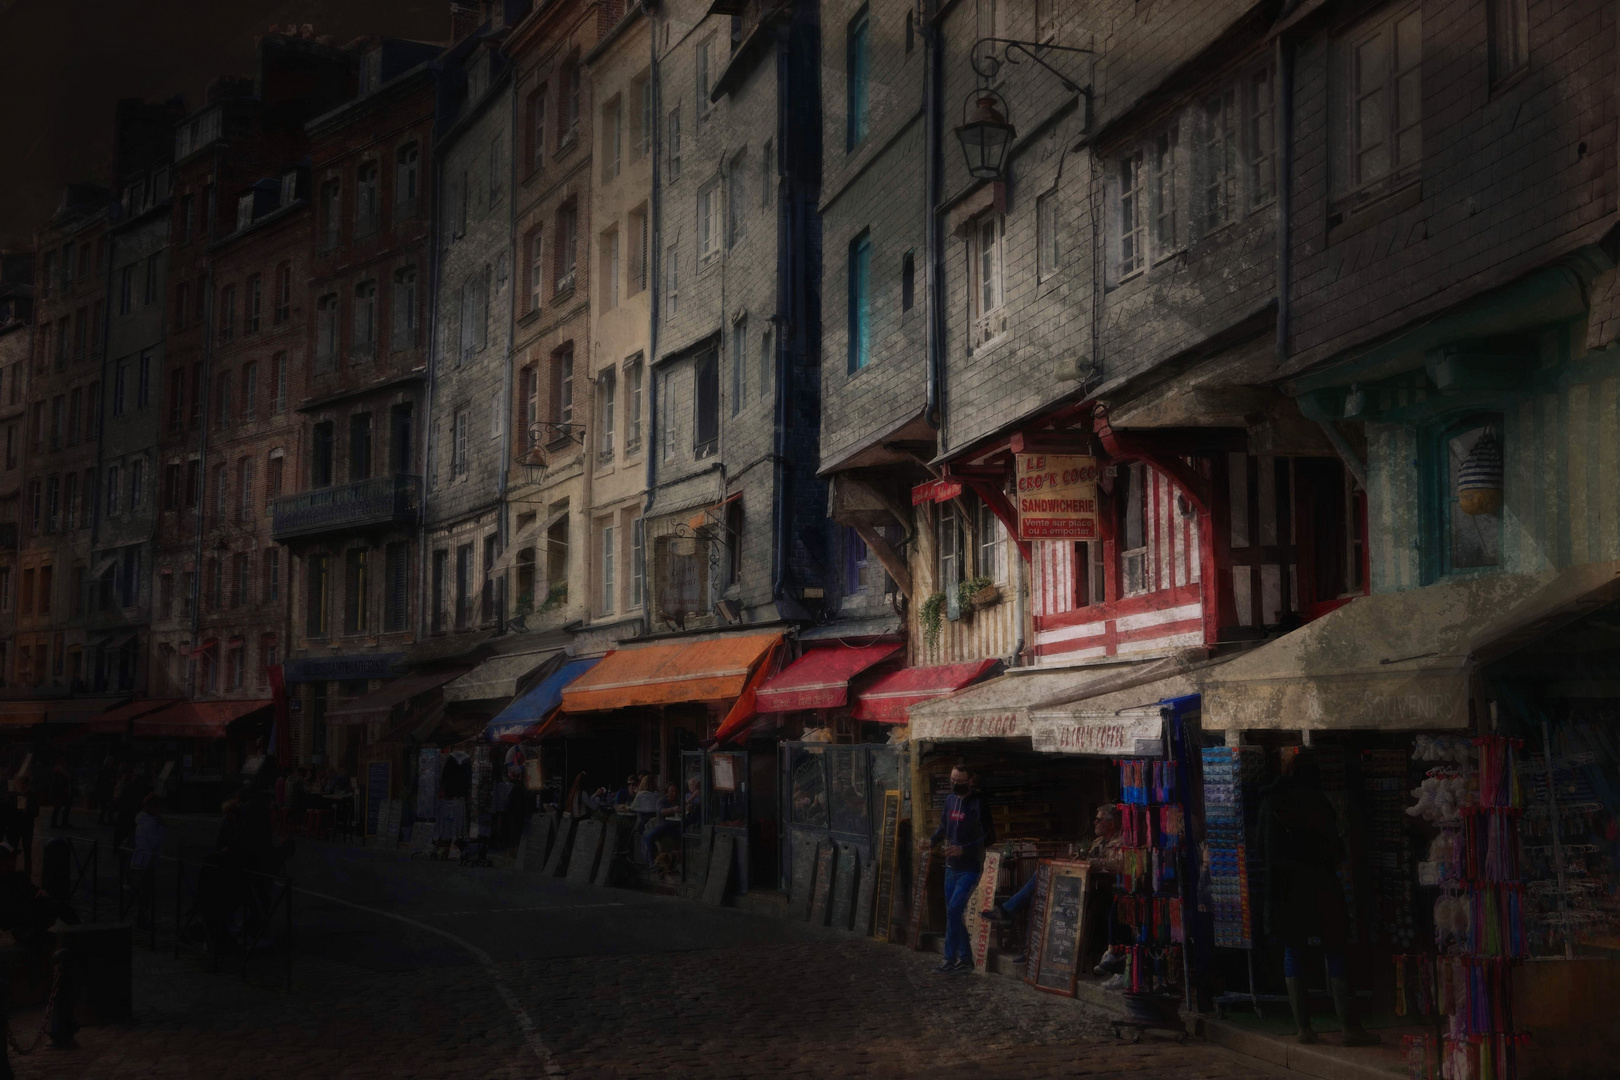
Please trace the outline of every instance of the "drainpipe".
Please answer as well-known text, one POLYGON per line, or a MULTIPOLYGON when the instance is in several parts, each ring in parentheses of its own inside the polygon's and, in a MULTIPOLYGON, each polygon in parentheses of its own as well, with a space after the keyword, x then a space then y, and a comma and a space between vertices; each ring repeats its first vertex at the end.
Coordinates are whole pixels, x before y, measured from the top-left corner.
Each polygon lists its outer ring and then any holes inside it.
POLYGON ((941 200, 942 177, 942 114, 943 62, 939 28, 936 24, 937 3, 925 4, 922 32, 926 59, 924 90, 924 106, 926 131, 925 226, 926 350, 926 392, 925 421, 937 431, 943 431, 942 340, 940 326, 943 310, 942 246, 939 235, 937 209, 941 200))

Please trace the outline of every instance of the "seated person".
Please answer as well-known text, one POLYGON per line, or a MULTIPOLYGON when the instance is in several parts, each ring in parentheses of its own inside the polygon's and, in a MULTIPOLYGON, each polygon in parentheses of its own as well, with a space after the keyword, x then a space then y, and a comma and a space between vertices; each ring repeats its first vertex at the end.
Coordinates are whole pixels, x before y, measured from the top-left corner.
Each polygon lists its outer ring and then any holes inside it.
POLYGON ((701 814, 701 781, 695 777, 688 780, 688 791, 684 801, 684 811, 676 799, 678 789, 675 784, 668 785, 657 812, 659 820, 643 834, 644 853, 649 866, 655 866, 658 860, 657 841, 664 837, 679 837, 686 826, 695 826, 699 822, 701 814))
MULTIPOLYGON (((1121 829, 1118 809, 1114 804, 1106 803, 1098 806, 1094 819, 1094 837, 1088 848, 1087 857, 1093 869, 1105 874, 1117 873, 1120 865, 1121 829)), ((1028 906, 1038 881, 1038 874, 1034 874, 1012 897, 1000 904, 993 904, 980 915, 998 925, 1010 925, 1014 914, 1028 906)), ((1124 954, 1111 945, 1096 970, 1097 974, 1115 974, 1123 970, 1124 954)))

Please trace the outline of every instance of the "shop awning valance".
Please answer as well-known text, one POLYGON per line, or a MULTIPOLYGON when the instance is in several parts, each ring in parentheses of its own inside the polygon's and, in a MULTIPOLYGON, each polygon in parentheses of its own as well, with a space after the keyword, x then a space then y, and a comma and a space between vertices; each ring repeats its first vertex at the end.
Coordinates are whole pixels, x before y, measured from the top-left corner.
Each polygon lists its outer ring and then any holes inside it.
POLYGON ((335 724, 360 723, 387 718, 395 707, 433 690, 463 675, 465 671, 455 670, 407 675, 393 679, 384 686, 328 711, 325 715, 326 722, 335 724))
POLYGON ((248 701, 181 702, 166 709, 135 718, 132 724, 132 732, 135 736, 152 737, 186 737, 219 738, 225 735, 230 724, 235 721, 272 707, 271 700, 252 700, 248 701))
POLYGON ((907 710, 913 705, 952 693, 975 682, 990 672, 1000 662, 994 658, 970 662, 919 668, 904 668, 879 677, 859 693, 852 714, 856 720, 904 723, 908 721, 907 710))
POLYGON ((742 693, 752 672, 770 648, 782 639, 779 633, 728 634, 709 639, 639 646, 612 652, 564 692, 561 708, 566 712, 599 711, 629 707, 733 699, 742 693))
POLYGON ((948 695, 920 703, 909 710, 911 739, 946 741, 999 737, 1029 737, 1031 708, 1078 696, 1094 688, 1112 688, 1124 677, 1139 676, 1149 668, 1157 668, 1155 661, 1107 662, 1070 668, 1026 668, 1012 670, 948 695))
POLYGON ((565 689, 600 663, 600 657, 567 660, 514 701, 488 723, 484 732, 484 738, 494 741, 518 741, 538 735, 541 728, 560 706, 565 689))
POLYGON ((1199 680, 1203 694, 1202 726, 1207 730, 1256 729, 1457 729, 1469 726, 1469 705, 1478 668, 1620 597, 1620 562, 1608 562, 1537 574, 1491 574, 1453 583, 1362 597, 1285 636, 1225 663, 1199 680))
POLYGON ((45 722, 47 710, 62 703, 58 701, 0 701, 0 727, 11 728, 31 726, 45 722))
POLYGON ((90 717, 87 722, 91 733, 112 734, 123 734, 127 732, 131 720, 169 707, 177 703, 175 699, 142 699, 124 704, 90 717))
POLYGON ((516 695, 520 684, 531 675, 548 665, 554 665, 563 655, 562 646, 554 648, 491 656, 446 686, 444 692, 445 701, 487 700, 501 698, 510 699, 516 695))
POLYGON ((893 656, 902 646, 897 641, 863 646, 832 645, 808 649, 799 659, 766 682, 758 692, 756 707, 758 712, 782 712, 841 707, 848 703, 850 680, 859 673, 893 656))

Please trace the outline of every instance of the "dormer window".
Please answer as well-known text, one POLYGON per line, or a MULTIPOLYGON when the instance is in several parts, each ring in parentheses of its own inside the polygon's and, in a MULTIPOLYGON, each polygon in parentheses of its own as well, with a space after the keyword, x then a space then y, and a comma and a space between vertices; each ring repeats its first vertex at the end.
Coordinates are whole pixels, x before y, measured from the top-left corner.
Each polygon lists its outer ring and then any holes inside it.
POLYGON ((238 230, 248 227, 252 222, 254 215, 254 194, 250 192, 239 197, 236 226, 238 230))
POLYGON ((297 171, 290 171, 281 177, 279 197, 279 206, 285 207, 291 204, 297 197, 297 171))

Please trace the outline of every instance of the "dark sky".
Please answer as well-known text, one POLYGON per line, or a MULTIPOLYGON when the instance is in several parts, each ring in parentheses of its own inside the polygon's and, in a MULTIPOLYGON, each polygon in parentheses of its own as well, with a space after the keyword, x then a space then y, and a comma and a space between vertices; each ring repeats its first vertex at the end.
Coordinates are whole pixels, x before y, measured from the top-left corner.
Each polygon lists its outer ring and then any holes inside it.
POLYGON ((449 27, 450 0, 0 0, 0 171, 0 250, 27 250, 33 233, 56 208, 63 183, 83 179, 111 186, 114 105, 120 97, 164 98, 183 93, 188 111, 201 106, 206 86, 219 74, 252 74, 254 41, 272 24, 311 23, 317 35, 330 34, 337 45, 367 33, 434 41, 445 40, 449 27))

